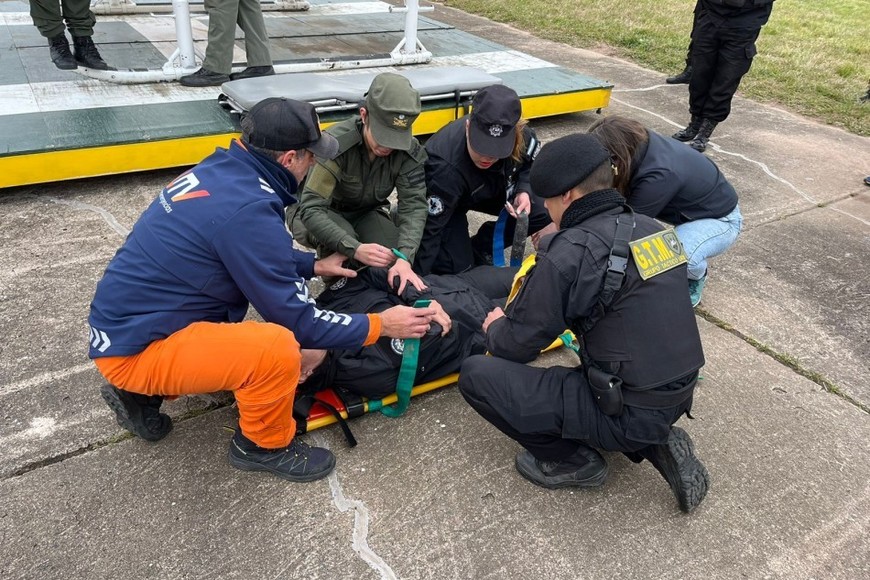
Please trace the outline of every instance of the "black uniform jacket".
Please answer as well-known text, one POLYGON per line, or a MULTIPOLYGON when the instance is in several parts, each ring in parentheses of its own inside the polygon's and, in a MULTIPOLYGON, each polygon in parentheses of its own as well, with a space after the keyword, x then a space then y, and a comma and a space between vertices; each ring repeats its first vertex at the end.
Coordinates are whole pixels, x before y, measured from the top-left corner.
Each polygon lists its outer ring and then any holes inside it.
POLYGON ((529 177, 532 162, 540 146, 534 132, 526 126, 524 130, 526 150, 519 164, 511 158, 499 160, 486 170, 476 167, 468 153, 466 131, 467 116, 456 120, 440 130, 428 140, 425 147, 428 157, 425 166, 427 193, 429 212, 417 258, 419 269, 424 272, 430 271, 442 245, 441 233, 456 212, 466 213, 471 209, 497 215, 506 201, 511 201, 517 192, 532 193, 529 177))
MULTIPOLYGON (((497 306, 503 305, 517 269, 482 266, 458 275, 431 275, 424 278, 429 289, 421 293, 409 284, 401 297, 387 285, 385 269, 364 269, 357 278, 340 281, 316 298, 319 308, 345 312, 380 312, 399 304, 413 305, 417 299, 435 299, 452 318, 452 329, 446 336, 441 336, 442 329, 436 324, 421 340, 415 384, 431 381, 459 371, 462 361, 473 354, 481 354, 485 351, 482 323, 487 314, 497 306)), ((326 386, 341 387, 369 398, 381 398, 395 391, 404 345, 403 340, 382 337, 374 345, 346 350, 334 349, 317 373, 303 385, 305 392, 326 386)))
MULTIPOLYGON (((535 266, 526 278, 519 294, 506 310, 506 316, 491 323, 486 336, 486 346, 493 355, 519 362, 529 362, 564 329, 570 327, 584 343, 590 356, 602 367, 619 376, 628 388, 643 390, 665 385, 696 371, 705 364, 698 330, 686 287, 686 266, 682 265, 642 281, 633 260, 629 260, 624 283, 605 313, 597 300, 601 290, 616 229, 616 219, 622 208, 615 208, 587 219, 542 240, 535 266), (595 324, 585 335, 581 332, 590 316, 595 324)), ((654 219, 635 214, 636 223, 631 240, 639 239, 663 229, 654 219)))
POLYGON ((676 225, 699 219, 723 217, 733 211, 739 200, 734 189, 711 159, 680 142, 648 130, 649 140, 646 150, 635 163, 627 197, 629 205, 637 212, 676 225))

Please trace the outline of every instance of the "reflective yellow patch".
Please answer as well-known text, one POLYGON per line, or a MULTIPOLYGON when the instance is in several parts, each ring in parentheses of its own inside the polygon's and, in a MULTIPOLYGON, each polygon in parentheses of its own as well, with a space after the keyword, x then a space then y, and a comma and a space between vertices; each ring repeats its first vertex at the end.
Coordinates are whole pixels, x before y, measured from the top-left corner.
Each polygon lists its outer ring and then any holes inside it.
POLYGON ((687 262, 687 258, 684 252, 682 245, 673 229, 667 229, 629 243, 636 266, 642 279, 645 280, 674 268, 687 262))

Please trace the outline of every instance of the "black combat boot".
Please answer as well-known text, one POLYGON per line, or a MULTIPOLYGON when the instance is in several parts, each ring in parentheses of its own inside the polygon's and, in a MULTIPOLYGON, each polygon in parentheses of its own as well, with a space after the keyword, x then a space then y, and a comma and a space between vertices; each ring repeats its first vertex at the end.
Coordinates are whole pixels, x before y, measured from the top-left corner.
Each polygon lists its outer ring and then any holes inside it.
POLYGON ((525 449, 516 455, 515 465, 518 472, 524 477, 533 483, 542 487, 553 489, 568 487, 594 487, 602 485, 606 480, 608 473, 608 468, 605 460, 595 449, 583 445, 570 457, 560 461, 541 461, 534 457, 531 452, 525 449))
POLYGON ((257 77, 274 75, 275 73, 273 66, 255 66, 253 67, 248 67, 237 73, 233 73, 229 75, 230 80, 237 80, 257 77))
POLYGON ((123 428, 148 441, 157 441, 165 437, 172 430, 172 422, 169 416, 159 412, 164 397, 143 395, 122 390, 110 385, 106 385, 101 388, 101 396, 107 404, 115 413, 118 424, 123 428))
POLYGON ((59 35, 49 38, 50 56, 52 61, 58 69, 65 70, 73 70, 77 68, 77 63, 71 52, 69 43, 64 33, 59 34, 59 35))
POLYGON ((688 142, 693 140, 697 134, 702 123, 702 118, 693 115, 689 124, 683 129, 672 135, 672 138, 682 142, 688 142))
POLYGON ((691 79, 693 69, 692 66, 687 64, 684 70, 680 73, 676 75, 672 76, 666 78, 666 84, 688 84, 691 79))
POLYGON ((632 454, 625 454, 633 461, 638 462, 638 456, 649 460, 668 483, 674 494, 682 511, 688 513, 695 509, 702 501, 707 493, 709 485, 709 475, 705 467, 694 455, 694 445, 688 434, 681 428, 672 426, 666 444, 650 446, 632 454))
POLYGON ((718 123, 709 119, 704 119, 694 139, 691 141, 690 146, 695 150, 703 153, 706 149, 707 145, 712 133, 716 127, 718 123))
POLYGON ((104 62, 96 46, 93 42, 91 37, 86 36, 82 37, 73 37, 75 60, 81 66, 92 69, 101 70, 108 70, 109 66, 104 62))
POLYGON ((180 84, 184 86, 193 87, 219 86, 230 80, 230 75, 214 72, 204 68, 200 69, 189 75, 184 76, 179 79, 180 84))

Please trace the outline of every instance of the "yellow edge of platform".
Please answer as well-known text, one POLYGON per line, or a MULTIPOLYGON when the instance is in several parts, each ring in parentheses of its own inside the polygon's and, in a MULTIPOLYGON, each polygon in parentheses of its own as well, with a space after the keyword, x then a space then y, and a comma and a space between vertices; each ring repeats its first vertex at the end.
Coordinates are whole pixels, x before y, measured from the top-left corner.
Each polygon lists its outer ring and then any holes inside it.
MULTIPOLYGON (((66 150, 0 157, 0 188, 167 168, 194 165, 213 152, 216 147, 226 147, 237 134, 228 133, 214 135, 66 150)), ((522 98, 524 117, 530 119, 598 109, 608 107, 611 91, 610 87, 576 92, 522 98)), ((432 134, 456 118, 458 112, 451 108, 423 111, 414 124, 414 133, 418 135, 432 134)), ((460 109, 459 117, 467 112, 460 109)))

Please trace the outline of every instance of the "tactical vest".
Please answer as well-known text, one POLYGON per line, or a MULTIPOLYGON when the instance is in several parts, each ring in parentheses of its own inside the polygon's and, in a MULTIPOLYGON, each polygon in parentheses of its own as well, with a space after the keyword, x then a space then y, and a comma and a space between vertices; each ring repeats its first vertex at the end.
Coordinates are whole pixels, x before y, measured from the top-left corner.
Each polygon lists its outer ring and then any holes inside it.
MULTIPOLYGON (((602 369, 619 377, 626 388, 633 390, 648 390, 671 383, 699 369, 705 363, 698 328, 688 297, 686 265, 682 265, 645 280, 641 278, 633 258, 629 258, 623 283, 606 308, 600 302, 590 315, 579 322, 573 330, 578 337, 582 336, 585 349, 592 361, 602 369)), ((603 239, 614 239, 616 220, 614 214, 607 212, 590 218, 559 233, 564 239, 582 241, 590 233, 603 239)), ((652 219, 642 215, 634 215, 636 223, 630 238, 635 240, 663 230, 661 226, 652 219)))

